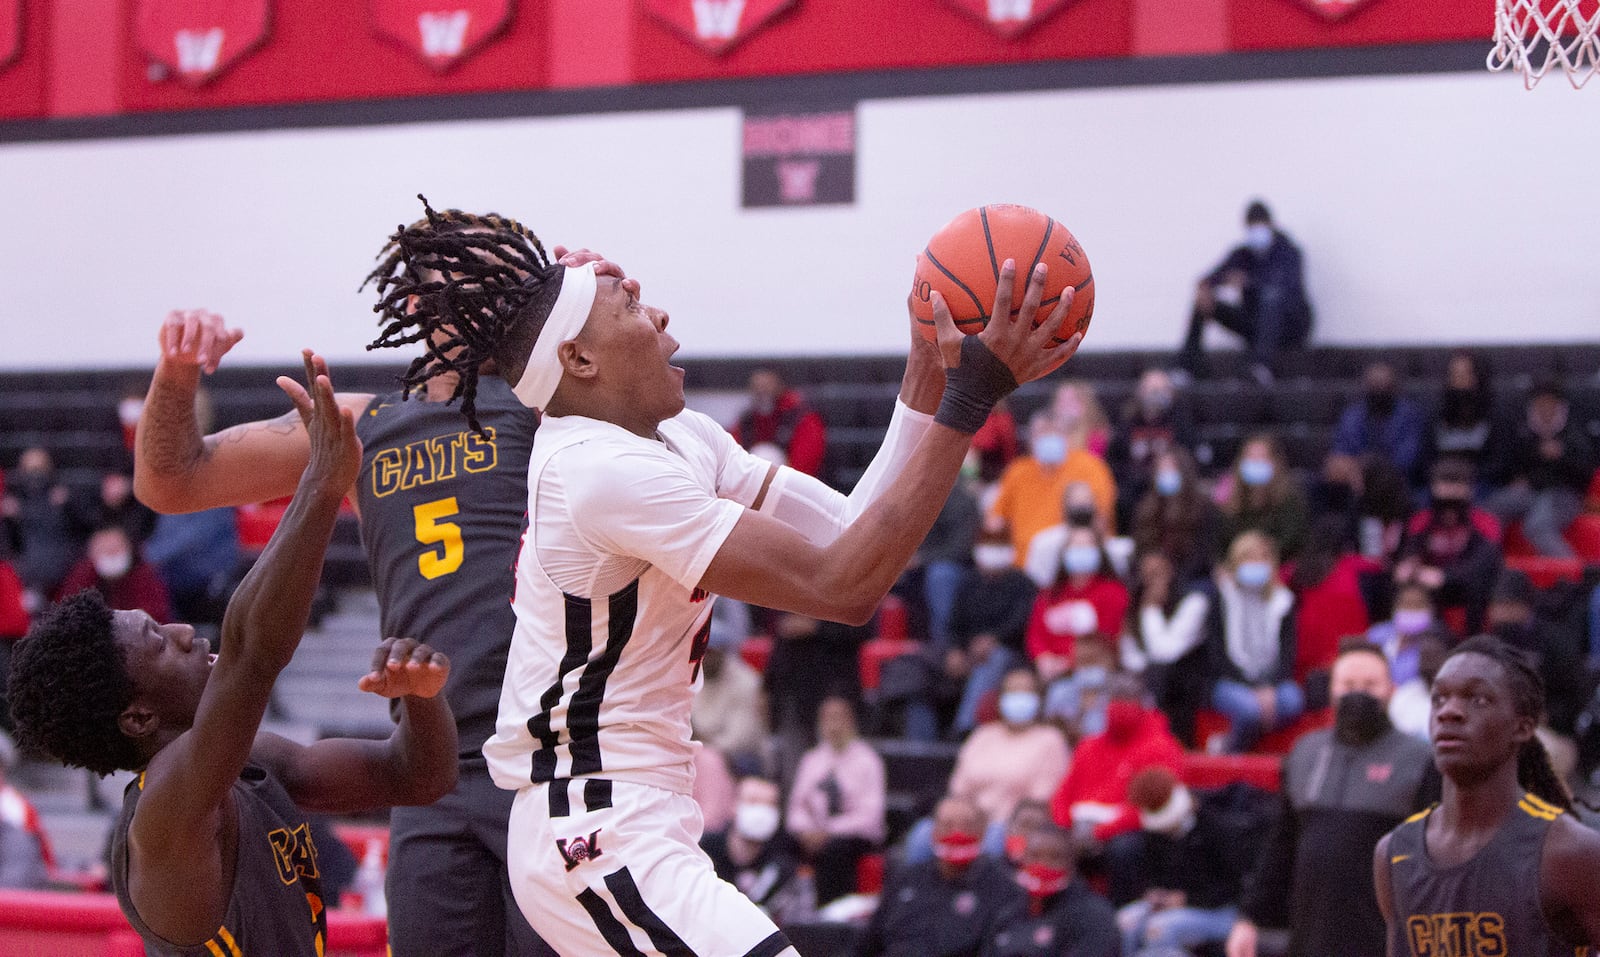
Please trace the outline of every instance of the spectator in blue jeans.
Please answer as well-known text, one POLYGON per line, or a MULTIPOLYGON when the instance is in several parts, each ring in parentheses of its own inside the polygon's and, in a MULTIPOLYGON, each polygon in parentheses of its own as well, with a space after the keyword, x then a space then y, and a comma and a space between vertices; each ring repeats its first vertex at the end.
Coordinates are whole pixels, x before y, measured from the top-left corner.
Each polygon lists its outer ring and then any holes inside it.
POLYGON ((1277 545, 1263 533, 1251 531, 1234 538, 1225 563, 1215 573, 1218 600, 1209 611, 1206 632, 1212 678, 1211 705, 1230 720, 1230 730, 1222 749, 1231 753, 1249 751, 1263 734, 1288 725, 1302 714, 1305 704, 1303 690, 1294 682, 1296 643, 1293 593, 1279 581, 1277 545))

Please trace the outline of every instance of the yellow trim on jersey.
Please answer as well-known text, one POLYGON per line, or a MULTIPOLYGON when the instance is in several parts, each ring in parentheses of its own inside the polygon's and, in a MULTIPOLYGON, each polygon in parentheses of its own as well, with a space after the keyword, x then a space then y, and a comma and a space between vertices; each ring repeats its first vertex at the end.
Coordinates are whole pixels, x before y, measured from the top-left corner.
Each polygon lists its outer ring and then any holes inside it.
POLYGON ((232 957, 242 957, 241 951, 231 934, 225 926, 219 928, 218 935, 227 947, 232 957))
POLYGON ((1533 805, 1526 800, 1521 800, 1518 804, 1519 808, 1530 815, 1536 818, 1547 821, 1554 821, 1560 816, 1561 811, 1557 810, 1553 812, 1547 811, 1533 805))
POLYGON ((1549 813, 1559 814, 1564 812, 1561 808, 1537 796, 1530 792, 1525 792, 1522 799, 1523 800, 1549 813))
POLYGON ((1391 865, 1400 863, 1411 858, 1412 855, 1408 854, 1402 854, 1398 855, 1391 856, 1391 865))
POLYGON ((214 940, 209 940, 205 942, 205 946, 210 953, 216 957, 228 957, 214 940))
POLYGON ((1402 823, 1407 824, 1421 820, 1430 814, 1434 808, 1434 804, 1416 813, 1405 819, 1402 823))
POLYGON ((138 790, 142 791, 145 788, 146 772, 142 772, 138 775, 137 784, 138 790))

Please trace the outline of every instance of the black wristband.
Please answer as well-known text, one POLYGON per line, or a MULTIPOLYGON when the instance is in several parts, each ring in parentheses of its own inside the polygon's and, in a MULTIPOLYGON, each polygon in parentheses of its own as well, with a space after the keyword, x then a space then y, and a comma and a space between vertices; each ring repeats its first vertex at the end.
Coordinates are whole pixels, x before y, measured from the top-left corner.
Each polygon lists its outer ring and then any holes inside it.
POLYGON ((975 335, 966 335, 961 344, 960 365, 948 369, 945 390, 934 418, 935 422, 969 435, 979 430, 996 404, 1019 387, 1011 370, 975 335))

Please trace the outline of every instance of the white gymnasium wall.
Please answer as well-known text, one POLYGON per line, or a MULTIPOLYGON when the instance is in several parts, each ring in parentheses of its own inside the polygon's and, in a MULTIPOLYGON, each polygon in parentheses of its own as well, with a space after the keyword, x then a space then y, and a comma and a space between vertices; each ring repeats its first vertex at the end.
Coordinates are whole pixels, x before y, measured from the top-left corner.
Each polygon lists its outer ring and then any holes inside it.
POLYGON ((239 360, 284 362, 308 344, 341 361, 360 360, 374 327, 358 282, 389 229, 417 217, 419 189, 438 204, 501 211, 526 220, 549 242, 590 245, 620 261, 643 280, 647 299, 671 310, 687 355, 890 353, 903 348, 903 304, 916 249, 953 213, 981 202, 1016 201, 1047 209, 1073 228, 1093 260, 1099 292, 1090 348, 1175 346, 1193 281, 1238 237, 1245 200, 1261 194, 1306 250, 1322 342, 1347 343, 1574 341, 1600 334, 1600 273, 1591 226, 1599 219, 1600 99, 1553 82, 1530 94, 1508 77, 1462 74, 1108 89, 867 101, 860 106, 858 200, 852 207, 744 211, 738 207, 739 113, 731 109, 0 145, 0 184, 10 228, 0 231, 0 313, 13 345, 0 358, 4 368, 144 365, 153 358, 153 330, 169 307, 205 305, 247 329, 239 360))

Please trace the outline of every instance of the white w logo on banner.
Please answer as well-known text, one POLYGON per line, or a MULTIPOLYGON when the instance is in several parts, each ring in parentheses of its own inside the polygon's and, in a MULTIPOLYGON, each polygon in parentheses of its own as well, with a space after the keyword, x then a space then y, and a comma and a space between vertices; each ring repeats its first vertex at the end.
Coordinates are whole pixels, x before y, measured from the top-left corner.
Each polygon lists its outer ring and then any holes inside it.
POLYGON ((225 36, 223 28, 212 28, 204 31, 192 30, 177 30, 174 39, 180 72, 187 74, 208 74, 216 68, 225 36))
POLYGON ((704 39, 730 40, 736 35, 745 4, 745 0, 692 0, 692 5, 697 34, 704 39))
POLYGON ((471 14, 466 9, 445 12, 425 12, 418 15, 418 26, 424 53, 431 57, 453 58, 461 54, 471 14))
POLYGON ((1032 16, 1032 0, 988 0, 988 15, 990 20, 997 23, 1012 21, 1028 21, 1032 16))

